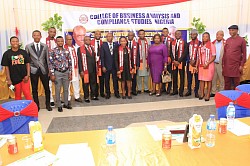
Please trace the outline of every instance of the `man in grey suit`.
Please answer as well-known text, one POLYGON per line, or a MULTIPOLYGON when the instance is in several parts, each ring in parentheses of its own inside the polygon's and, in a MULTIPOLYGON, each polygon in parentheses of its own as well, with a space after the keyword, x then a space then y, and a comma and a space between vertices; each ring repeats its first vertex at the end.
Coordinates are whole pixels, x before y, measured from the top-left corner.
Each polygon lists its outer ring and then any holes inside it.
POLYGON ((48 47, 47 45, 40 42, 41 38, 42 38, 41 33, 39 30, 35 30, 32 34, 34 41, 26 46, 25 50, 26 50, 31 59, 30 68, 31 66, 31 76, 30 74, 31 79, 32 91, 33 98, 38 107, 39 110, 40 108, 38 96, 38 83, 39 77, 41 80, 45 91, 45 95, 46 101, 45 99, 46 108, 48 111, 52 111, 52 109, 50 105, 50 93, 49 86, 48 67, 48 47))

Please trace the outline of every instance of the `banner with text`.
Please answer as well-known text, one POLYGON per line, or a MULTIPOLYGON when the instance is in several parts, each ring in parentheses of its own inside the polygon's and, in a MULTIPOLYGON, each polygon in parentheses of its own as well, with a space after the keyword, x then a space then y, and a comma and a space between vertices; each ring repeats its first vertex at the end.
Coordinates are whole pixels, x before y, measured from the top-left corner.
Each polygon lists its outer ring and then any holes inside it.
POLYGON ((95 12, 97 11, 89 12, 82 11, 68 12, 63 12, 63 30, 65 34, 69 33, 70 34, 78 28, 74 27, 83 27, 86 34, 87 33, 91 33, 99 29, 102 33, 103 38, 107 32, 113 32, 115 37, 126 36, 128 31, 132 31, 136 33, 140 29, 144 29, 146 32, 146 37, 152 37, 155 33, 160 32, 162 28, 167 27, 171 36, 174 37, 174 32, 178 29, 184 30, 183 36, 186 40, 187 32, 186 30, 189 26, 189 14, 187 11, 167 12, 168 11, 162 12, 156 12, 152 11, 142 12, 142 9, 135 10, 131 11, 124 10, 120 9, 122 10, 118 10, 95 12))

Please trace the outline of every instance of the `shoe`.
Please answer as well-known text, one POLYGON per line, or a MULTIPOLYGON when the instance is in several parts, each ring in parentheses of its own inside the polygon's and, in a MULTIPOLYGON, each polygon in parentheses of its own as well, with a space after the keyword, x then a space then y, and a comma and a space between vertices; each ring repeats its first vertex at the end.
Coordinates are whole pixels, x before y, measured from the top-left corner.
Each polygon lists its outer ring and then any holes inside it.
POLYGON ((150 91, 148 90, 144 90, 144 93, 150 93, 150 91))
POLYGON ((166 91, 166 94, 169 95, 170 93, 170 91, 166 91))
POLYGON ((99 100, 98 97, 94 97, 92 98, 90 99, 92 100, 99 100))
POLYGON ((72 106, 70 104, 66 105, 64 103, 63 108, 70 109, 72 109, 72 106))
POLYGON ((151 92, 150 91, 149 96, 152 96, 156 94, 155 92, 151 92))
POLYGON ((195 93, 195 98, 199 98, 199 97, 198 93, 195 93))
POLYGON ((47 111, 52 111, 52 110, 51 106, 46 106, 47 111))
POLYGON ((62 106, 64 103, 64 101, 61 101, 62 106))
POLYGON ((138 89, 137 94, 141 94, 141 90, 139 90, 138 89))
POLYGON ((88 99, 84 99, 84 100, 86 103, 90 103, 90 100, 88 99))
POLYGON ((205 95, 201 96, 199 96, 199 100, 202 100, 203 99, 205 95))
POLYGON ((174 92, 169 95, 172 96, 179 94, 178 93, 178 92, 174 92))
POLYGON ((157 92, 156 97, 160 97, 161 95, 161 93, 158 93, 157 92))
POLYGON ((82 102, 82 99, 80 98, 74 100, 77 102, 82 102))
POLYGON ((110 95, 106 95, 105 99, 106 97, 106 99, 110 99, 110 95))
POLYGON ((137 96, 137 93, 136 92, 132 92, 132 95, 137 96))
POLYGON ((181 93, 178 95, 181 97, 183 97, 183 94, 181 93))
POLYGON ((211 93, 210 96, 211 97, 215 97, 215 94, 211 93))
POLYGON ((126 96, 122 96, 122 99, 126 99, 126 96))
POLYGON ((191 92, 189 91, 185 94, 186 98, 187 96, 191 96, 191 92))
POLYGON ((121 98, 119 94, 115 94, 116 99, 117 98, 121 98))
POLYGON ((128 99, 132 99, 132 96, 128 96, 128 99))
POLYGON ((63 111, 62 107, 58 107, 58 112, 63 112, 63 111))
POLYGON ((102 94, 99 95, 104 98, 105 96, 106 95, 102 93, 102 94))
POLYGON ((210 98, 206 98, 203 100, 208 101, 210 100, 210 98))
POLYGON ((50 102, 50 106, 53 107, 55 107, 55 103, 54 102, 50 102))

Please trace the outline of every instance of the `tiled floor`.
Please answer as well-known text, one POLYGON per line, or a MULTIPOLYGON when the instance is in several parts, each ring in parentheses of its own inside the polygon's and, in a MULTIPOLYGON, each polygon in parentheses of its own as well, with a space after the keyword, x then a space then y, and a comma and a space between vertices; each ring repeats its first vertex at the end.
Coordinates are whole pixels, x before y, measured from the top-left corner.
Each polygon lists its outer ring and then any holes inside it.
MULTIPOLYGON (((112 125, 117 128, 129 126, 136 122, 138 125, 154 121, 160 121, 164 120, 169 121, 186 121, 190 118, 193 113, 197 113, 202 115, 206 120, 211 112, 212 113, 215 114, 215 108, 213 99, 207 102, 203 100, 199 100, 193 97, 181 98, 177 96, 171 96, 163 95, 160 97, 152 97, 147 94, 141 94, 134 97, 130 100, 117 99, 113 97, 108 100, 102 98, 98 101, 92 101, 89 104, 85 103, 78 103, 72 102, 73 109, 71 110, 64 109, 64 113, 57 112, 57 108, 55 108, 50 112, 42 108, 39 113, 39 120, 42 124, 44 132, 60 132, 73 131, 88 130, 103 129, 107 127, 107 125, 112 125)), ((45 100, 42 97, 41 100, 45 100)))
MULTIPOLYGON (((49 112, 45 109, 41 109, 39 113, 39 120, 43 127, 43 132, 56 132, 77 131, 88 130, 105 129, 108 125, 112 125, 116 128, 120 128, 130 126, 137 126, 144 125, 148 123, 171 122, 187 121, 194 113, 201 114, 204 120, 208 119, 209 114, 216 114, 215 106, 213 98, 209 101, 199 100, 193 96, 186 97, 172 96, 164 94, 160 97, 152 96, 143 93, 137 96, 133 96, 133 100, 125 99, 118 99, 113 96, 108 100, 104 98, 99 98, 99 101, 92 101, 89 103, 79 103, 72 100, 73 109, 71 110, 64 109, 64 112, 58 112, 57 108, 53 108, 53 111, 49 112)), ((44 97, 40 97, 41 108, 45 108, 44 101, 44 97)), ((0 103, 7 102, 5 101, 0 101, 0 103)))

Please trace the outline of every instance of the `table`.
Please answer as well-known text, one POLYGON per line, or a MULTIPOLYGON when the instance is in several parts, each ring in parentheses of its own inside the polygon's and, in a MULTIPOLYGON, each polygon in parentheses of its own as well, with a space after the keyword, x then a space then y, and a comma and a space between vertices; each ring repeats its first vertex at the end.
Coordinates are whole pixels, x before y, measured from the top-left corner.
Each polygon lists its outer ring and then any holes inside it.
MULTIPOLYGON (((216 145, 212 148, 208 148, 203 143, 201 149, 197 149, 191 150, 186 143, 177 146, 173 146, 170 150, 161 149, 161 141, 155 142, 149 133, 146 127, 132 127, 130 128, 116 129, 117 137, 117 153, 119 165, 138 166, 142 165, 159 166, 165 166, 169 165, 178 166, 188 166, 203 165, 201 166, 212 165, 221 166, 228 165, 249 165, 250 161, 250 136, 244 136, 238 137, 229 132, 225 135, 216 133, 216 145)), ((73 132, 65 133, 48 133, 44 134, 44 139, 45 149, 55 155, 60 144, 66 144, 87 142, 91 148, 96 165, 102 165, 102 161, 105 157, 103 150, 103 145, 105 145, 105 136, 106 130, 98 130, 94 131, 73 132)), ((4 165, 27 156, 33 154, 32 150, 25 150, 21 139, 23 135, 16 135, 18 140, 19 153, 15 155, 9 155, 7 151, 7 146, 2 147, 0 151, 4 164, 4 165)), ((249 125, 250 125, 250 118, 244 118, 239 120, 249 125)), ((205 122, 203 126, 203 131, 205 131, 205 122)))

